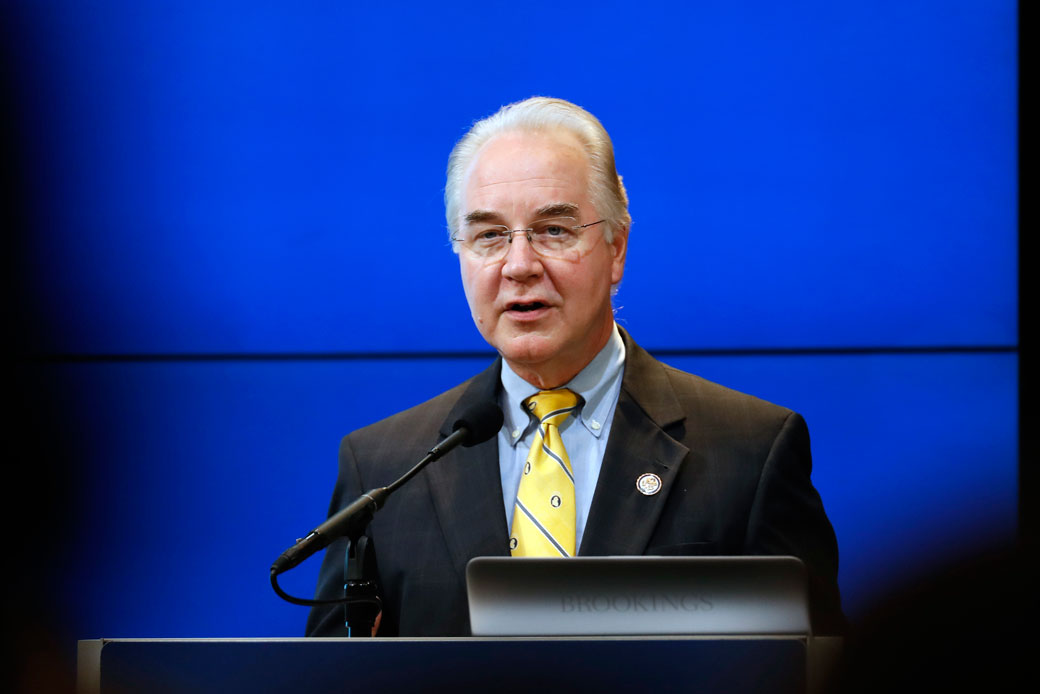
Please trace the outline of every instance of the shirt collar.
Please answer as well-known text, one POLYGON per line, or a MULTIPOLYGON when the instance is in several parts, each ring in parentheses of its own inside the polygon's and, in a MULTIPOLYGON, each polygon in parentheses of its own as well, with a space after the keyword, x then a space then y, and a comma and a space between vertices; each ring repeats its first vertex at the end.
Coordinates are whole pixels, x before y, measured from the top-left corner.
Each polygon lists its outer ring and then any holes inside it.
MULTIPOLYGON (((590 363, 563 387, 568 388, 583 398, 579 405, 579 415, 586 429, 595 437, 600 437, 604 429, 605 419, 613 404, 611 394, 615 394, 622 375, 625 358, 625 347, 616 323, 607 342, 590 363)), ((522 401, 540 390, 516 374, 503 359, 501 373, 503 389, 502 401, 507 437, 510 443, 515 446, 535 422, 523 408, 522 401)))

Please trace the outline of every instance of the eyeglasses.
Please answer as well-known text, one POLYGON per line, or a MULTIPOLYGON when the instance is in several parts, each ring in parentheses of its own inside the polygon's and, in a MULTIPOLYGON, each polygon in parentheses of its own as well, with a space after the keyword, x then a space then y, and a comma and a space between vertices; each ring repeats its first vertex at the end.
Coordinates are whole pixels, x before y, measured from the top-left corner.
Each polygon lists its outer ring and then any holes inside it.
POLYGON ((489 262, 498 261, 505 257, 513 240, 513 235, 519 233, 524 234, 532 248, 538 255, 553 258, 568 258, 585 249, 582 239, 582 230, 606 221, 602 220, 582 225, 577 225, 577 220, 570 217, 557 217, 536 221, 530 228, 511 230, 506 226, 500 225, 477 224, 452 234, 451 240, 462 245, 467 252, 489 262))

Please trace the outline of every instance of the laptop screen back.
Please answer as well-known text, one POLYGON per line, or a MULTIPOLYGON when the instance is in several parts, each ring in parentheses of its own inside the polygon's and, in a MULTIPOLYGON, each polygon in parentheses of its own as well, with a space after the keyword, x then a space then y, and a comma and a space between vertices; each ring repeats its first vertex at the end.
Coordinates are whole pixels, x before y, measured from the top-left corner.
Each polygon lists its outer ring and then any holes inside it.
POLYGON ((810 633, 805 565, 795 557, 676 557, 629 556, 619 557, 536 558, 478 557, 467 565, 467 586, 472 634, 476 636, 651 635, 786 635, 810 633))

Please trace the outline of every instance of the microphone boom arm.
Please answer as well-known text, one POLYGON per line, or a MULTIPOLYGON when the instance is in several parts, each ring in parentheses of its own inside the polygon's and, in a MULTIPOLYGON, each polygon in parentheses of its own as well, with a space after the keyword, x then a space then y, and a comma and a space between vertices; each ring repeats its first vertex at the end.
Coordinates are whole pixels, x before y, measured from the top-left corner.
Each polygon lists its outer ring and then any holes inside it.
POLYGON ((350 602, 350 598, 330 600, 307 600, 290 596, 280 589, 277 582, 277 576, 295 567, 339 538, 348 537, 351 548, 356 548, 376 512, 383 506, 390 495, 415 476, 426 466, 460 445, 469 446, 484 442, 494 436, 502 426, 503 416, 499 407, 494 402, 485 402, 469 408, 454 425, 452 433, 428 451, 423 459, 397 480, 388 486, 369 490, 322 523, 284 552, 273 564, 270 571, 271 583, 276 593, 285 600, 299 605, 317 605, 350 602))

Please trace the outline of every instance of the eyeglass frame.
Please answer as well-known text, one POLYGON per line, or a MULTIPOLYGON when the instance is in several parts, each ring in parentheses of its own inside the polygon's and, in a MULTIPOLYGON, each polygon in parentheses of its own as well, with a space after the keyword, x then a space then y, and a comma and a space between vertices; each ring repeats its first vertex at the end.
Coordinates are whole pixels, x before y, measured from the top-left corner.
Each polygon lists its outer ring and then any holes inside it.
MULTIPOLYGON (((513 235, 517 233, 524 233, 533 252, 539 255, 543 255, 535 248, 532 241, 531 234, 534 230, 534 227, 510 230, 507 225, 489 225, 488 230, 496 228, 502 229, 497 232, 498 237, 508 237, 506 249, 501 257, 492 258, 491 260, 496 261, 503 259, 508 253, 508 247, 513 243, 513 235)), ((581 230, 606 222, 606 218, 597 221, 581 225, 574 226, 569 228, 573 231, 581 230)), ((466 249, 466 241, 455 236, 460 232, 456 231, 451 234, 450 239, 452 243, 459 243, 466 249)), ((559 216, 538 221, 550 221, 558 219, 569 219, 577 221, 574 217, 563 216, 559 216)))

